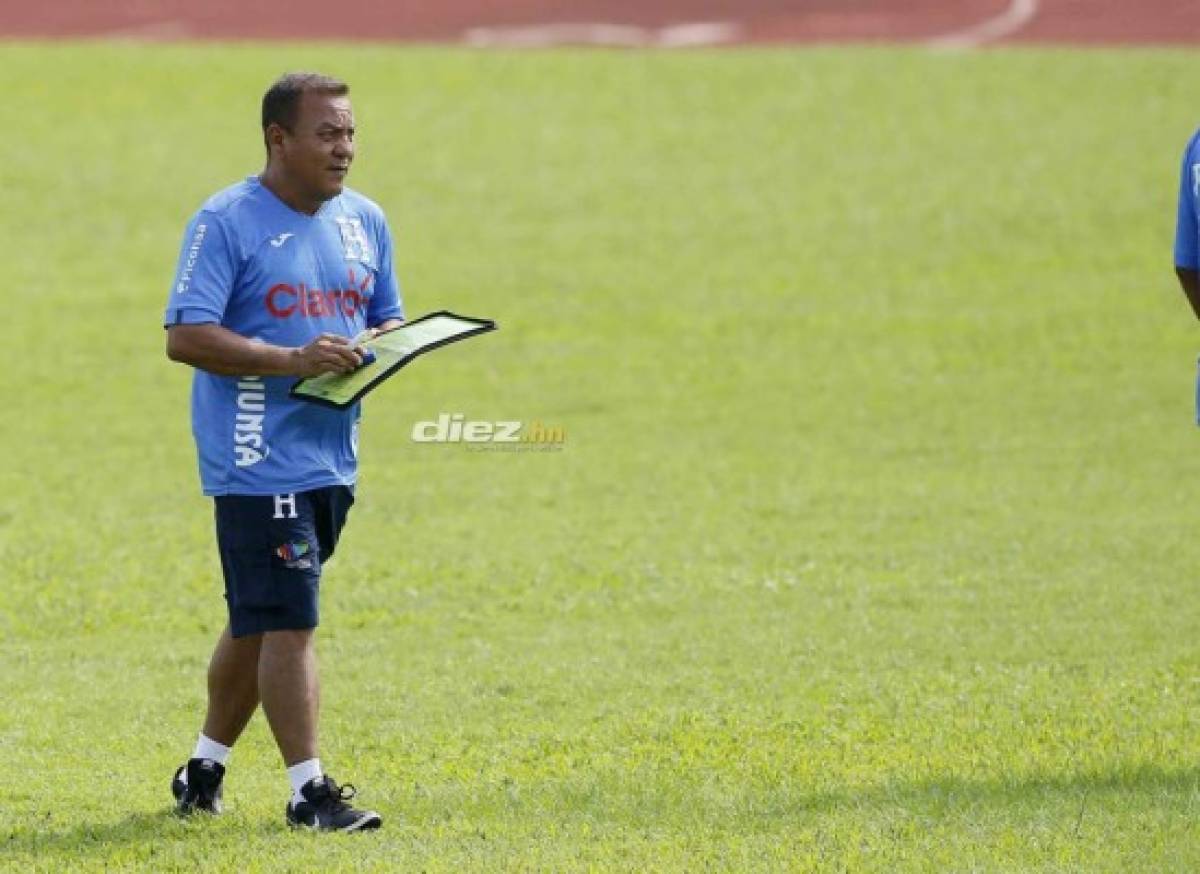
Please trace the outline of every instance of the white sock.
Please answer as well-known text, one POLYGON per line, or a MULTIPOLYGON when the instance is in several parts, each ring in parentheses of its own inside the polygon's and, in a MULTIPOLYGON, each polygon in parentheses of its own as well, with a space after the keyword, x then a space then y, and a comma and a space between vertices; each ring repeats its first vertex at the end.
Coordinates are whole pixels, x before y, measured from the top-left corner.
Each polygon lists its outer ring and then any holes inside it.
MULTIPOLYGON (((191 758, 212 760, 224 766, 232 749, 209 738, 201 732, 199 736, 191 758)), ((180 776, 181 781, 186 785, 187 781, 187 771, 186 766, 180 776)))
POLYGON ((198 737, 197 743, 192 758, 211 759, 224 767, 232 749, 208 737, 201 732, 198 737))
POLYGON ((297 763, 287 768, 288 776, 293 790, 292 803, 297 804, 305 800, 301 792, 301 788, 313 779, 323 776, 319 758, 314 758, 297 763))

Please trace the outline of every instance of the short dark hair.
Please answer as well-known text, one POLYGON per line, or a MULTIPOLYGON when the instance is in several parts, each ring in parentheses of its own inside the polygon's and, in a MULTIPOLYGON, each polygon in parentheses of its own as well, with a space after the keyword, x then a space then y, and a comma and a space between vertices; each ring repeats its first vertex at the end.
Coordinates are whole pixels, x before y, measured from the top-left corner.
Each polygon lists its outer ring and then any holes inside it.
POLYGON ((267 128, 273 123, 289 131, 293 129, 298 115, 300 101, 305 93, 314 93, 331 96, 346 96, 349 92, 349 86, 337 78, 314 72, 292 72, 283 75, 273 83, 263 96, 261 116, 264 140, 269 155, 270 149, 266 137, 267 128))

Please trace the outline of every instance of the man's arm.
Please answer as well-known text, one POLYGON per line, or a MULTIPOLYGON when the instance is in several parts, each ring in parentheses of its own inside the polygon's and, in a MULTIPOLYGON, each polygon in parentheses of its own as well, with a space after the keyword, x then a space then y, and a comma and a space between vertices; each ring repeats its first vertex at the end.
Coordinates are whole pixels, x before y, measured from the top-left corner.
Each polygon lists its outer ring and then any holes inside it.
POLYGON ((362 358, 346 338, 330 334, 322 334, 304 347, 281 347, 248 339, 218 324, 173 324, 167 328, 167 355, 170 359, 219 375, 295 376, 310 377, 325 373, 349 373, 362 364, 362 358))
POLYGON ((1200 271, 1177 265, 1175 269, 1182 288, 1196 316, 1200 320, 1200 271))

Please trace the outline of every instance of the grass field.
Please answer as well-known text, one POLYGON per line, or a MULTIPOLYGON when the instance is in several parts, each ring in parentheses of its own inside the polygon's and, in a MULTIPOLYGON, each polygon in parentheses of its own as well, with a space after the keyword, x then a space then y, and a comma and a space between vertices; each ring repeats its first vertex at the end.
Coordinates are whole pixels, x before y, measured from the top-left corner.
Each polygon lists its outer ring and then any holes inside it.
POLYGON ((1196 630, 1200 454, 1193 422, 1195 326, 1169 268, 1179 153, 1199 116, 1192 52, 1007 50, 965 56, 878 49, 654 53, 562 52, 513 54, 377 47, 8 46, 4 45, 6 149, 0 235, 10 325, 0 382, 0 869, 374 870, 1193 871, 1200 867, 1200 651, 1196 630), (444 308, 498 319, 501 331, 422 361, 372 397, 365 415, 360 500, 323 588, 324 763, 385 815, 384 831, 354 838, 289 834, 282 822, 287 780, 260 715, 232 755, 223 820, 179 822, 170 815, 168 781, 200 727, 205 662, 224 618, 208 503, 199 495, 187 415, 187 370, 164 359, 160 315, 186 218, 209 192, 261 168, 257 99, 280 70, 315 65, 351 80, 361 137, 353 184, 382 203, 394 222, 409 314, 444 308), (442 413, 563 424, 569 436, 561 452, 499 453, 411 443, 412 422, 442 413))

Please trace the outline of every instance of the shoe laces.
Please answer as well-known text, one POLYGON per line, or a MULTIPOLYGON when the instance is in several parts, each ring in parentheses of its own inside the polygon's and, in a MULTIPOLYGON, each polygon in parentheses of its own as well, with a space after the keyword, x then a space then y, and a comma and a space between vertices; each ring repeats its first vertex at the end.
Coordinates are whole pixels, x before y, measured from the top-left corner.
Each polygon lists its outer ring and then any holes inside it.
POLYGON ((210 801, 214 799, 222 781, 222 774, 208 770, 201 770, 195 777, 186 784, 185 792, 192 797, 201 800, 210 801))
POLYGON ((319 806, 329 806, 334 810, 339 810, 349 806, 345 803, 354 798, 358 792, 352 784, 339 785, 331 778, 325 777, 325 793, 316 801, 319 806))

